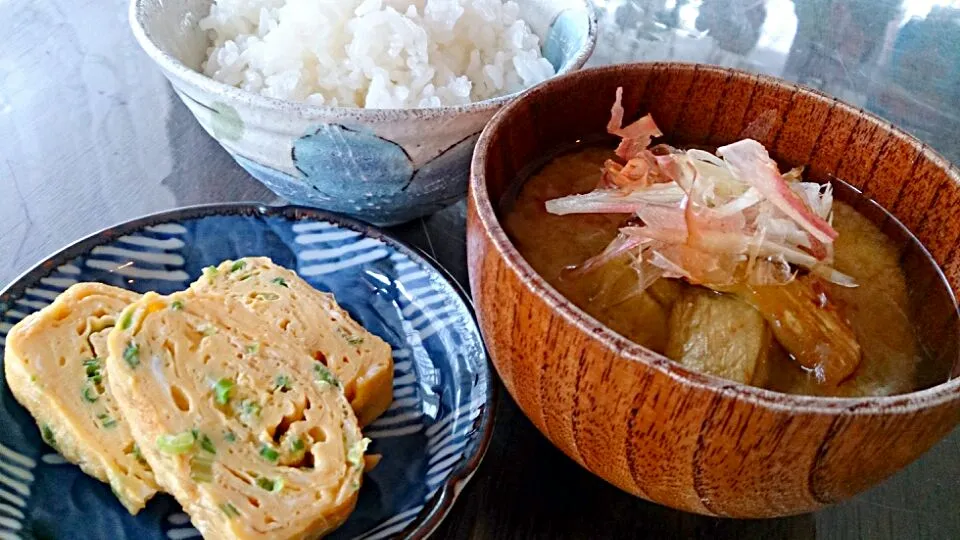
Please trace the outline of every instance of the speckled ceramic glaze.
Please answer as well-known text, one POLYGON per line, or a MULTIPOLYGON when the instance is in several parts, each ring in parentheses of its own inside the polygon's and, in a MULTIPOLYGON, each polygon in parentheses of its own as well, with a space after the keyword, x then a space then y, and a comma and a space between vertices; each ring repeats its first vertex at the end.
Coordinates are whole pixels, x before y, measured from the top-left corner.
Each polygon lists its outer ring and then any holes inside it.
MULTIPOLYGON (((492 433, 495 398, 485 350, 468 302, 454 282, 421 255, 373 228, 323 212, 295 207, 276 208, 237 204, 194 207, 163 213, 113 227, 82 240, 47 259, 0 292, 0 359, 7 332, 20 320, 48 304, 67 287, 81 281, 97 281, 139 292, 153 290, 166 294, 186 288, 205 266, 246 256, 266 256, 295 271, 317 289, 334 293, 339 304, 366 328, 392 345, 394 361, 394 401, 386 412, 363 431, 373 442, 370 451, 384 457, 365 478, 354 513, 330 538, 351 539, 423 538, 436 528, 478 466, 492 433)), ((12 398, 0 365, 0 539, 176 540, 201 537, 169 495, 157 495, 136 517, 127 514, 107 485, 84 474, 43 443, 34 419, 12 398)))
MULTIPOLYGON (((206 33, 200 30, 197 23, 209 12, 211 0, 131 0, 130 21, 136 38, 149 55, 158 63, 178 94, 203 126, 247 171, 279 195, 292 202, 347 214, 378 224, 398 223, 431 213, 465 196, 472 148, 486 123, 513 95, 462 106, 427 109, 384 110, 313 106, 268 98, 219 83, 198 72, 209 45, 206 33)), ((541 39, 543 54, 561 74, 573 71, 584 65, 596 41, 596 20, 589 0, 519 0, 521 16, 541 39)))

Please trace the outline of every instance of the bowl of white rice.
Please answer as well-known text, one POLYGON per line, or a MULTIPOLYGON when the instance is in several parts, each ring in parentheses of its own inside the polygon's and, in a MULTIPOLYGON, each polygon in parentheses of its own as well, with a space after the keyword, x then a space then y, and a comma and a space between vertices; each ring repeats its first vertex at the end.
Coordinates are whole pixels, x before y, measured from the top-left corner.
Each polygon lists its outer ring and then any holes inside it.
POLYGON ((169 79, 173 88, 202 126, 252 175, 289 202, 343 213, 377 224, 395 224, 430 214, 464 197, 473 148, 482 128, 499 109, 526 89, 555 76, 580 69, 592 51, 596 40, 596 19, 590 0, 131 0, 130 20, 136 39, 169 79))

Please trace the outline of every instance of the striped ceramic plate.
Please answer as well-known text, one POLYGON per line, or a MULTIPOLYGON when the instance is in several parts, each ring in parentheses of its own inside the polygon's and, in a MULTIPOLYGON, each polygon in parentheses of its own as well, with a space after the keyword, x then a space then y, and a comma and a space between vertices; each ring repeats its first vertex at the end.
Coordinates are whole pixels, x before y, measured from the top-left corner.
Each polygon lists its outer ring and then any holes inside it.
MULTIPOLYGON (((266 256, 298 273, 316 288, 334 293, 339 303, 368 329, 392 344, 395 363, 394 402, 387 412, 364 431, 374 442, 370 450, 385 457, 364 483, 356 511, 334 537, 372 539, 427 536, 438 524, 478 465, 492 430, 494 388, 491 384, 486 353, 468 301, 454 282, 421 255, 374 228, 322 212, 300 208, 236 204, 193 207, 155 215, 113 227, 73 244, 35 267, 0 293, 0 343, 13 324, 51 302, 62 290, 79 281, 97 281, 134 290, 167 293, 185 288, 207 265, 247 256, 266 256)), ((170 496, 156 497, 136 518, 127 514, 105 485, 84 475, 43 443, 35 423, 11 395, 4 381, 0 388, 0 539, 37 538, 184 539, 200 536, 170 496)))

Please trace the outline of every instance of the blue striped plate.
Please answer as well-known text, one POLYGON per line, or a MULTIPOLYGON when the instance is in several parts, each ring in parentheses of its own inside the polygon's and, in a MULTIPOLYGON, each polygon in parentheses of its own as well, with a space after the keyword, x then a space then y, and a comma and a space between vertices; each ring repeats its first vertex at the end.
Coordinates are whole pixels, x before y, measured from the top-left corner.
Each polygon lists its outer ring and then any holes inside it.
MULTIPOLYGON (((295 270, 317 289, 334 293, 339 303, 368 329, 392 344, 395 363, 394 402, 388 411, 364 431, 374 441, 370 450, 384 457, 364 483, 356 510, 332 538, 423 538, 436 528, 481 460, 492 431, 495 398, 486 353, 468 301, 460 288, 441 270, 422 255, 376 229, 338 216, 305 208, 231 204, 194 207, 154 215, 107 229, 76 243, 37 265, 0 293, 0 343, 13 324, 51 302, 62 290, 79 281, 97 281, 141 292, 153 290, 166 294, 184 288, 208 265, 246 256, 268 256, 279 264, 295 270)), ((172 540, 200 537, 176 502, 167 495, 157 496, 136 518, 127 514, 106 485, 88 477, 44 444, 30 416, 14 399, 4 383, 0 387, 0 540, 19 538, 157 539, 172 540)))

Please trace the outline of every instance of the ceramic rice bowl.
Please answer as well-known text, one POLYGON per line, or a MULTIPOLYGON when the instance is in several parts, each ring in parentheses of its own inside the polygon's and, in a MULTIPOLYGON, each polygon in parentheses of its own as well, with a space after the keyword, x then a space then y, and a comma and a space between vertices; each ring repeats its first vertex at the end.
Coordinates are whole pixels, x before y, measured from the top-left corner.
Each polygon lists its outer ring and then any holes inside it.
MULTIPOLYGON (((278 195, 294 203, 347 214, 377 224, 394 224, 430 214, 464 197, 468 179, 469 163, 476 140, 487 122, 514 94, 462 106, 425 109, 364 109, 314 106, 269 98, 217 82, 199 71, 209 45, 207 35, 197 24, 210 11, 211 0, 131 0, 129 21, 141 46, 161 68, 178 95, 208 133, 228 151, 240 165, 278 195)), ((520 15, 541 39, 542 52, 560 74, 578 70, 588 58, 596 42, 596 19, 589 0, 519 0, 520 15)))

